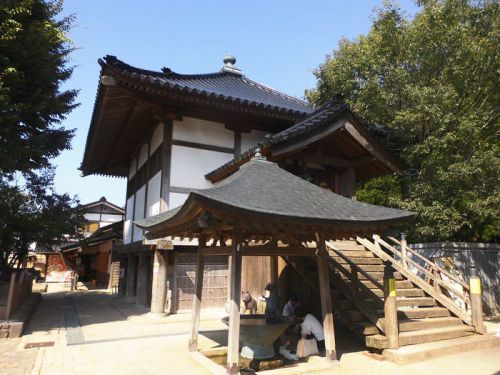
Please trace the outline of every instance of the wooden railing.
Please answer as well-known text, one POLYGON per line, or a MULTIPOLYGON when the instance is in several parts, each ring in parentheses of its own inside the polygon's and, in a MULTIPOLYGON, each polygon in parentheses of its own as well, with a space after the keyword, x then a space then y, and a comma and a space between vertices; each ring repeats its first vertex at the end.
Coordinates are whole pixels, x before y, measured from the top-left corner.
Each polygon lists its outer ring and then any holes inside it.
MULTIPOLYGON (((458 304, 448 295, 452 294, 461 299, 467 306, 470 305, 470 300, 468 295, 460 291, 440 278, 438 271, 446 276, 451 275, 434 263, 427 259, 425 261, 430 269, 427 269, 408 257, 408 252, 420 258, 425 258, 411 249, 407 246, 401 246, 402 252, 385 241, 377 235, 373 235, 374 242, 364 238, 357 237, 357 242, 364 246, 380 258, 385 261, 391 262, 393 267, 404 276, 453 313, 467 324, 472 325, 470 314, 466 308, 462 307, 458 304), (419 272, 415 273, 410 268, 418 269, 419 272), (425 278, 432 281, 432 285, 428 282, 425 278)), ((468 291, 467 285, 462 282, 458 283, 468 291)), ((392 239, 390 240, 401 245, 401 242, 392 239)))
POLYGON ((406 243, 400 241, 393 237, 388 237, 391 241, 400 247, 401 251, 401 261, 404 266, 412 265, 421 272, 421 276, 425 276, 425 280, 435 288, 437 292, 440 292, 447 295, 455 301, 461 307, 468 311, 470 310, 471 303, 469 286, 462 280, 444 269, 434 262, 423 256, 406 245, 406 243), (408 255, 408 253, 420 260, 423 265, 423 267, 419 263, 412 260, 408 255), (448 280, 456 284, 457 286, 450 284, 448 280))

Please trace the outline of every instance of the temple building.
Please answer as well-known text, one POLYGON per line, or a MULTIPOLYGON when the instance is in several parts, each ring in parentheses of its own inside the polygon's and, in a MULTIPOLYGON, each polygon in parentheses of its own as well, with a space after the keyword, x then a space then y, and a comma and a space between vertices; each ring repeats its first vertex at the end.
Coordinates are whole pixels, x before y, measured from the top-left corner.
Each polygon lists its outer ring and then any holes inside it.
MULTIPOLYGON (((229 311, 228 373, 236 373, 238 364, 239 296, 242 289, 259 296, 268 282, 273 282, 283 298, 292 293, 297 294, 316 316, 323 316, 328 358, 336 360, 333 326, 334 319, 343 319, 370 347, 379 349, 469 335, 481 331, 481 325, 454 304, 449 295, 438 293, 432 282, 446 288, 436 277, 438 269, 424 280, 409 272, 406 243, 393 237, 387 242, 379 236, 395 234, 397 225, 409 221, 413 213, 356 202, 356 185, 372 178, 402 172, 404 166, 378 142, 386 133, 385 127, 363 124, 338 95, 319 108, 251 80, 238 68, 234 57, 227 55, 219 72, 204 74, 179 74, 167 68, 155 71, 133 67, 110 55, 99 60, 101 71, 97 94, 81 168, 83 176, 95 174, 127 179, 125 218, 123 230, 123 244, 120 248, 120 291, 138 304, 151 306, 151 312, 160 314, 195 309, 190 349, 197 351, 199 309, 206 307, 225 308, 229 311), (387 277, 392 279, 393 288, 400 289, 405 312, 384 316, 384 283, 387 277), (409 331, 438 327, 443 331, 422 333, 424 337, 391 331, 388 321, 397 321, 399 314, 406 319, 422 318, 417 328, 411 321, 400 328, 409 331), (398 272, 384 273, 384 263, 390 263, 398 272)), ((462 282, 462 297, 467 299, 467 284, 462 282)))
MULTIPOLYGON (((132 254, 129 258, 133 260, 123 268, 128 271, 127 295, 142 304, 150 304, 151 285, 142 285, 142 273, 150 271, 152 260, 151 246, 158 246, 158 241, 143 240, 143 231, 133 225, 133 221, 158 214, 183 203, 191 190, 211 187, 235 171, 253 156, 256 146, 260 145, 263 155, 283 168, 309 181, 347 197, 355 197, 355 184, 370 178, 401 171, 401 164, 380 146, 373 135, 361 124, 340 97, 333 98, 326 106, 315 110, 306 103, 251 80, 237 68, 233 57, 227 57, 221 70, 216 73, 191 75, 179 74, 164 67, 160 73, 132 67, 112 56, 107 56, 100 62, 102 69, 99 87, 81 169, 84 175, 95 174, 127 178, 126 206, 123 255, 132 254)), ((169 273, 167 311, 172 312, 189 309, 194 290, 190 276, 195 266, 195 258, 191 247, 197 243, 177 237, 159 241, 161 247, 174 250, 168 253, 168 263, 172 269, 169 273)), ((212 256, 208 262, 213 266, 210 277, 218 287, 214 287, 206 304, 212 307, 225 306, 227 294, 227 257, 212 256)), ((245 286, 254 293, 260 293, 262 286, 249 281, 245 286)), ((379 128, 370 128, 371 131, 381 133, 379 128)), ((254 262, 267 262, 261 259, 254 262)))

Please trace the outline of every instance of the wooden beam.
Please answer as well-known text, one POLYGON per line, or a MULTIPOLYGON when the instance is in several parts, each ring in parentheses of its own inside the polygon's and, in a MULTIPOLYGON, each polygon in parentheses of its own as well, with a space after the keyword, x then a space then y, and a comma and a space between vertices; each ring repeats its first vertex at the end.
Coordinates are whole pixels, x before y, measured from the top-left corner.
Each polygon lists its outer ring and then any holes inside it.
POLYGON ((204 258, 202 254, 201 249, 206 246, 206 239, 203 235, 199 238, 199 242, 197 254, 197 260, 195 282, 195 293, 193 297, 192 313, 191 330, 191 335, 189 343, 189 351, 193 352, 198 350, 198 335, 200 315, 201 310, 202 294, 204 271, 204 258))
POLYGON ((300 155, 293 156, 290 158, 306 163, 316 163, 325 166, 330 166, 340 168, 348 168, 352 166, 349 160, 345 159, 338 158, 319 155, 302 154, 300 155))
POLYGON ((166 120, 164 124, 162 148, 161 165, 160 208, 160 212, 164 212, 168 210, 169 206, 169 195, 171 167, 171 156, 172 142, 173 124, 172 120, 166 120))
POLYGON ((206 150, 219 152, 224 153, 235 154, 235 149, 233 148, 224 147, 212 145, 198 143, 194 142, 179 140, 172 140, 172 145, 187 147, 206 150))
POLYGON ((239 370, 238 366, 239 360, 239 342, 240 320, 240 308, 241 286, 242 256, 240 249, 241 237, 239 230, 235 230, 232 241, 231 250, 231 266, 230 279, 231 277, 230 291, 231 295, 229 309, 229 324, 228 341, 227 364, 227 374, 238 374, 239 370))
MULTIPOLYGON (((314 255, 316 249, 299 246, 278 247, 265 245, 259 246, 240 246, 240 252, 242 256, 310 256, 314 255)), ((214 247, 204 247, 202 250, 203 255, 225 255, 229 256, 232 255, 232 247, 216 246, 214 247)))
POLYGON ((403 168, 401 164, 397 161, 384 149, 377 143, 369 133, 350 123, 346 121, 345 128, 349 134, 371 154, 379 160, 390 169, 396 172, 401 174, 403 168))
POLYGON ((326 358, 333 362, 337 361, 334 326, 332 303, 330 284, 328 261, 328 255, 324 239, 316 232, 316 238, 318 249, 318 253, 317 257, 321 303, 323 318, 323 324, 325 339, 326 358))

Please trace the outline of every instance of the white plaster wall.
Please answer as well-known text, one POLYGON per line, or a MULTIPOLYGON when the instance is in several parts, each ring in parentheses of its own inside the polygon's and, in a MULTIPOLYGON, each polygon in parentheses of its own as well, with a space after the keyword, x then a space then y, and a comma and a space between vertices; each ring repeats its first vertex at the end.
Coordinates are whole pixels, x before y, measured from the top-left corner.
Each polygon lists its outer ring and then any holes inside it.
POLYGON ((131 237, 132 232, 131 230, 133 210, 134 196, 133 194, 127 201, 126 205, 125 222, 124 221, 123 238, 124 244, 128 244, 131 243, 132 238, 131 237))
POLYGON ((169 209, 172 209, 182 205, 186 200, 188 198, 188 194, 178 193, 170 193, 169 196, 169 209))
POLYGON ((156 215, 160 213, 160 198, 161 176, 161 171, 160 171, 150 179, 148 183, 148 188, 146 212, 147 217, 156 215))
POLYGON ((170 185, 175 187, 198 188, 207 188, 213 185, 203 177, 205 174, 219 167, 234 158, 233 154, 206 150, 174 145, 172 151, 170 185))
POLYGON ((129 179, 131 179, 136 173, 137 160, 138 159, 134 158, 131 163, 129 169, 129 179))
MULTIPOLYGON (((136 195, 135 204, 135 211, 134 220, 136 220, 144 218, 145 196, 146 186, 144 185, 136 192, 135 197, 136 195)), ((143 231, 137 227, 134 227, 133 236, 132 240, 133 242, 137 241, 142 240, 142 235, 143 231)))
POLYGON ((234 132, 224 127, 225 124, 188 117, 184 117, 182 121, 173 121, 173 139, 198 143, 223 147, 234 148, 234 132))
POLYGON ((153 133, 151 140, 150 147, 150 154, 151 156, 162 143, 163 141, 164 128, 164 124, 160 123, 156 128, 153 133))
POLYGON ((106 214, 102 214, 101 220, 107 222, 117 222, 122 220, 122 215, 106 214))
POLYGON ((100 214, 92 213, 86 213, 85 215, 84 213, 84 218, 89 221, 99 221, 100 219, 100 214))
POLYGON ((265 139, 265 135, 269 133, 268 132, 257 130, 253 130, 249 133, 242 133, 241 138, 241 151, 242 153, 248 150, 254 146, 259 142, 265 139))
POLYGON ((140 169, 146 162, 148 158, 148 143, 145 143, 141 148, 139 153, 138 160, 138 164, 137 168, 140 169))

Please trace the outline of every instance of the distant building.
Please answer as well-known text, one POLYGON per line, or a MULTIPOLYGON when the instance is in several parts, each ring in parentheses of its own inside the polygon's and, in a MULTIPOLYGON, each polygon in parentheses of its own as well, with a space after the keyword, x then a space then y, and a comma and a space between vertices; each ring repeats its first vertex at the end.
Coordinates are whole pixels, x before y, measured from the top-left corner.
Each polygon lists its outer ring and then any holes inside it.
POLYGON ((44 275, 47 282, 65 282, 76 273, 80 280, 89 282, 96 287, 112 287, 112 276, 113 271, 112 260, 112 249, 115 244, 122 244, 124 209, 108 201, 103 196, 97 201, 83 205, 86 223, 80 234, 83 238, 73 235, 68 235, 68 241, 49 251, 36 251, 37 257, 37 266, 44 275))
POLYGON ((101 197, 98 201, 92 202, 84 205, 84 209, 85 211, 84 216, 87 222, 83 230, 83 233, 86 238, 100 228, 124 220, 125 213, 124 209, 112 203, 107 201, 105 197, 101 197))

